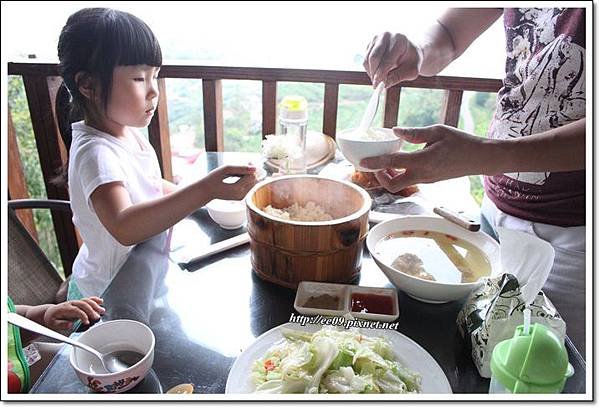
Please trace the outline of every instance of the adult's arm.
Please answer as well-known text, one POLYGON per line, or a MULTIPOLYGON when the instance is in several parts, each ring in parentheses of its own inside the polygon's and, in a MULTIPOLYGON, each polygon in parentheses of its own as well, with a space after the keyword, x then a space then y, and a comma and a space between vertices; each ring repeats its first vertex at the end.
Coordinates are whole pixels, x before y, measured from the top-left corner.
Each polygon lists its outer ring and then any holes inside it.
POLYGON ((389 191, 396 192, 412 184, 433 182, 461 176, 482 174, 491 175, 515 172, 558 171, 571 171, 585 169, 586 127, 586 119, 584 118, 566 125, 530 136, 511 139, 494 139, 480 138, 444 125, 438 125, 422 128, 394 128, 395 135, 411 143, 427 143, 423 149, 410 153, 402 152, 364 159, 359 165, 373 169, 384 169, 376 174, 377 179, 389 191))
POLYGON ((421 39, 412 41, 402 34, 392 34, 387 32, 377 36, 371 41, 363 64, 375 87, 382 80, 387 88, 403 81, 415 79, 418 75, 427 76, 432 76, 437 74, 465 51, 473 41, 477 38, 497 20, 503 13, 502 9, 490 8, 453 8, 445 11, 432 26, 427 29, 421 39))
POLYGON ((172 182, 165 179, 163 179, 163 193, 165 194, 169 194, 175 191, 179 188, 177 185, 172 182))
POLYGON ((502 15, 503 10, 494 8, 453 8, 447 10, 428 31, 425 37, 417 47, 422 56, 419 74, 423 76, 432 76, 437 74, 454 60, 464 53, 467 48, 502 15))

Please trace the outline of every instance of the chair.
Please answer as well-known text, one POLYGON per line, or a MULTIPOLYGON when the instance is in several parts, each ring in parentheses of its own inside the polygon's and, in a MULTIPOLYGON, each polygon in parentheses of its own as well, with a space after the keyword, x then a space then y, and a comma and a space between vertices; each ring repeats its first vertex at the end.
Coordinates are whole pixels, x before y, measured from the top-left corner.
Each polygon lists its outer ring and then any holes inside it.
POLYGON ((65 211, 71 212, 69 201, 59 200, 26 200, 12 200, 8 202, 9 209, 8 232, 8 294, 16 304, 36 305, 50 303, 59 303, 66 300, 66 283, 21 223, 15 214, 15 210, 40 208, 65 211))

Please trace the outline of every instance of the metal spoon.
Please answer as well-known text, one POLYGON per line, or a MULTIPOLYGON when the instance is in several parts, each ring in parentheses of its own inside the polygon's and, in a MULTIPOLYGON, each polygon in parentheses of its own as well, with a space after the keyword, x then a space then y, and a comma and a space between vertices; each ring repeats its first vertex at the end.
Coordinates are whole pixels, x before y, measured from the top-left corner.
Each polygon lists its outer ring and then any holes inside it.
POLYGON ((78 347, 94 355, 102 364, 107 373, 114 373, 122 371, 130 367, 140 361, 144 356, 136 351, 126 350, 116 350, 109 353, 101 353, 95 349, 87 345, 72 339, 45 327, 33 321, 15 313, 7 313, 7 321, 12 324, 33 332, 55 339, 73 346, 78 347))

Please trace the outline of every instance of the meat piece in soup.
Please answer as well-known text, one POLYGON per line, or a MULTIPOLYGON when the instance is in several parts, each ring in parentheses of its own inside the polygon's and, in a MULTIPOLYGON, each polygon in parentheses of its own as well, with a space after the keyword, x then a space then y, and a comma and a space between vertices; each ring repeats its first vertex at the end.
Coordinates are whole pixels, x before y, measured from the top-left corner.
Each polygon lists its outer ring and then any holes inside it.
POLYGON ((477 281, 480 277, 489 276, 491 272, 491 265, 485 254, 473 244, 448 234, 430 231, 404 231, 399 233, 389 235, 381 239, 377 244, 375 250, 385 263, 397 270, 418 278, 446 283, 468 283, 477 281))
POLYGON ((425 271, 422 260, 416 255, 411 253, 404 253, 395 259, 391 266, 396 269, 413 276, 423 279, 428 280, 435 281, 435 278, 430 274, 425 271))

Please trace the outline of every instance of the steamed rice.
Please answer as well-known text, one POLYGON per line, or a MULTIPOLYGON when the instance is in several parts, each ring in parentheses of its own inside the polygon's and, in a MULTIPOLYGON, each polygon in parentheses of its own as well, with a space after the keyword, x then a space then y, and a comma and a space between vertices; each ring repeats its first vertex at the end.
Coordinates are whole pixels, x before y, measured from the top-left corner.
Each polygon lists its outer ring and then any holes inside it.
POLYGON ((286 208, 280 209, 274 208, 270 205, 266 206, 263 210, 268 214, 281 219, 295 221, 313 222, 320 221, 328 221, 334 219, 331 215, 325 212, 325 210, 314 202, 310 201, 304 206, 300 206, 297 202, 286 208))
POLYGON ((345 139, 361 141, 384 141, 397 140, 396 136, 392 133, 387 133, 370 128, 365 132, 360 132, 359 130, 355 130, 347 134, 343 135, 344 140, 345 139))

